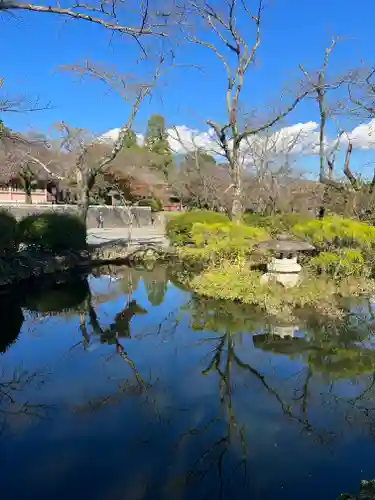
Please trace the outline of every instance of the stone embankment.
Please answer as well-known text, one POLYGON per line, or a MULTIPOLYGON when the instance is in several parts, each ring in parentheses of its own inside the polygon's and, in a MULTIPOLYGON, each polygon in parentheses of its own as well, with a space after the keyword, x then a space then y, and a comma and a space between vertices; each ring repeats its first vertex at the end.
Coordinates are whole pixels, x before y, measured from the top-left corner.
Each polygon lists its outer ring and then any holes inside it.
MULTIPOLYGON (((103 226, 106 228, 126 228, 129 224, 129 213, 128 209, 120 206, 94 205, 89 207, 87 218, 87 229, 97 228, 98 213, 101 212, 103 217, 103 226)), ((77 212, 77 206, 73 205, 31 204, 33 205, 21 204, 12 204, 4 204, 0 207, 6 210, 13 214, 17 220, 29 215, 36 214, 42 214, 48 212, 69 213, 73 214, 77 212)), ((150 207, 133 206, 130 209, 133 216, 133 225, 136 227, 146 227, 151 225, 151 211, 150 207)))
POLYGON ((116 240, 94 245, 89 245, 87 250, 76 253, 68 253, 57 255, 27 250, 20 251, 17 255, 11 259, 0 259, 0 287, 10 286, 24 281, 41 277, 75 270, 80 271, 88 268, 106 263, 129 263, 162 260, 170 256, 170 250, 164 245, 156 244, 151 242, 147 243, 139 243, 135 242, 129 246, 126 241, 120 241, 116 240))

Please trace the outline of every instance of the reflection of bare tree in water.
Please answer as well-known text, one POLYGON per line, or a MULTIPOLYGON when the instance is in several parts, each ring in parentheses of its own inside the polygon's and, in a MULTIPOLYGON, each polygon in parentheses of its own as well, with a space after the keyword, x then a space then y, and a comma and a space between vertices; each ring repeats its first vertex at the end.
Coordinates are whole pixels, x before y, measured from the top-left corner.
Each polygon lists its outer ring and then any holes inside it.
MULTIPOLYGON (((80 313, 80 327, 83 338, 83 344, 86 349, 89 345, 91 340, 87 323, 89 324, 94 336, 99 336, 101 344, 113 344, 115 348, 115 354, 120 355, 130 368, 136 381, 136 386, 127 379, 118 386, 116 393, 90 401, 83 407, 79 408, 80 411, 98 409, 109 403, 118 402, 122 394, 135 395, 148 394, 148 390, 151 386, 150 383, 146 383, 142 377, 134 362, 129 356, 121 339, 125 340, 131 337, 130 328, 130 322, 134 316, 147 314, 147 311, 137 304, 136 300, 131 300, 133 280, 129 269, 128 288, 128 292, 125 307, 115 316, 114 320, 108 328, 103 328, 100 323, 97 313, 93 305, 93 298, 90 290, 87 297, 85 309, 85 313, 80 313)), ((111 355, 107 359, 108 362, 114 357, 111 355)))
MULTIPOLYGON (((218 376, 218 390, 220 401, 220 406, 225 418, 225 432, 217 439, 195 460, 193 465, 189 469, 183 481, 185 484, 197 480, 203 480, 211 471, 216 470, 219 481, 219 498, 223 498, 224 492, 224 465, 225 457, 232 451, 232 447, 238 443, 241 448, 241 456, 240 465, 243 469, 246 478, 247 450, 247 446, 245 438, 244 426, 240 425, 237 418, 233 403, 232 365, 233 361, 234 346, 233 337, 227 334, 223 334, 218 340, 214 350, 214 354, 207 367, 202 371, 202 375, 206 376, 215 372, 218 376)), ((200 441, 205 438, 201 436, 211 431, 216 424, 220 424, 221 420, 217 418, 212 419, 201 428, 194 428, 190 429, 180 437, 180 446, 185 439, 192 437, 200 437, 200 441)))
MULTIPOLYGON (((216 467, 220 483, 220 492, 224 491, 223 462, 226 455, 233 457, 230 451, 239 442, 243 453, 239 465, 243 466, 246 479, 247 448, 245 428, 236 415, 235 406, 242 403, 234 397, 233 388, 239 388, 233 367, 247 375, 241 383, 246 388, 248 377, 257 381, 263 391, 256 396, 271 398, 278 407, 282 416, 295 424, 297 428, 315 442, 330 449, 337 440, 344 435, 348 428, 355 426, 358 432, 366 428, 371 436, 375 438, 375 352, 358 343, 372 333, 370 326, 365 326, 366 322, 354 317, 335 325, 315 325, 317 330, 310 329, 308 339, 301 342, 290 339, 274 339, 267 348, 275 356, 280 352, 301 364, 291 376, 281 378, 277 373, 277 363, 274 369, 268 364, 267 373, 243 360, 237 343, 241 340, 241 332, 249 332, 249 311, 233 305, 227 306, 222 304, 202 301, 188 304, 193 329, 219 332, 221 336, 204 340, 215 342, 214 349, 203 375, 217 374, 219 382, 218 391, 221 405, 226 416, 226 431, 208 447, 194 463, 184 480, 202 479, 216 467), (343 380, 352 382, 357 391, 356 396, 344 397, 341 389, 343 380), (340 418, 340 425, 324 418, 324 412, 334 410, 340 418), (316 419, 317 408, 322 418, 316 419)), ((207 438, 218 420, 213 419, 198 428, 190 429, 182 436, 182 440, 199 436, 201 442, 207 438)), ((253 326, 258 326, 255 317, 253 326)))
POLYGON ((53 408, 51 405, 34 403, 30 400, 29 391, 38 389, 45 381, 45 373, 38 372, 30 373, 26 371, 15 371, 12 376, 7 377, 3 372, 0 375, 0 428, 2 433, 32 422, 32 420, 46 418, 48 414, 53 408))

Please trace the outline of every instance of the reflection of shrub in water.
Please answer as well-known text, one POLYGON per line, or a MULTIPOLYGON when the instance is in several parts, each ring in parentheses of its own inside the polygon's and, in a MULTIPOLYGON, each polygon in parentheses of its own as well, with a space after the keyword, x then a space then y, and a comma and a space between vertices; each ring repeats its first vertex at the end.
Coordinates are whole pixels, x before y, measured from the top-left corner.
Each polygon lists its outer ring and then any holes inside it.
POLYGON ((0 312, 1 322, 0 345, 0 352, 3 353, 15 342, 17 338, 24 320, 24 317, 20 305, 15 302, 15 297, 8 295, 4 296, 0 296, 0 312))
POLYGON ((233 334, 243 332, 252 332, 264 326, 264 315, 261 315, 250 306, 227 301, 199 298, 194 297, 189 303, 186 308, 190 314, 191 320, 191 328, 196 331, 213 331, 219 333, 229 333, 233 334))
POLYGON ((56 282, 45 285, 26 294, 23 306, 32 311, 44 314, 80 310, 80 307, 87 297, 89 293, 89 286, 86 277, 75 277, 63 282, 56 282))

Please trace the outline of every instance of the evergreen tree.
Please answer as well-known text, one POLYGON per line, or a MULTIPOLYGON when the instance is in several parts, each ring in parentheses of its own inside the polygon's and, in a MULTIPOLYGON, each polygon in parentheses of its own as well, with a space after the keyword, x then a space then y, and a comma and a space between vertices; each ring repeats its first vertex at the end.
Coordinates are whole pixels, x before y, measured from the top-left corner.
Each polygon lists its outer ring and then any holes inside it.
POLYGON ((137 146, 137 140, 135 132, 131 129, 129 129, 126 134, 123 141, 123 147, 127 149, 132 148, 137 146))
POLYGON ((173 162, 172 153, 169 146, 168 139, 165 127, 165 121, 163 116, 159 115, 152 115, 148 121, 145 144, 146 148, 151 152, 163 158, 162 161, 157 161, 155 166, 161 169, 165 175, 168 173, 169 169, 173 162))

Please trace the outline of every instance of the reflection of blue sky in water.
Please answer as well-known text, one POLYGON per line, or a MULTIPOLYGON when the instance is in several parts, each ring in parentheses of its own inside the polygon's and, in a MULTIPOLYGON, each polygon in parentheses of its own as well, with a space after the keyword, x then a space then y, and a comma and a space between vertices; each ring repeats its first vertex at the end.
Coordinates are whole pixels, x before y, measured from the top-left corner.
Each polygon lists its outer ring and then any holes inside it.
MULTIPOLYGON (((115 345, 101 345, 96 337, 89 342, 97 348, 84 351, 78 316, 68 319, 56 316, 37 321, 29 316, 25 319, 19 339, 1 359, 5 379, 17 367, 27 371, 41 370, 44 383, 34 382, 19 396, 25 400, 48 405, 47 419, 31 419, 28 427, 13 427, 14 437, 4 434, 2 442, 7 461, 2 464, 1 483, 5 498, 86 498, 97 499, 220 498, 218 463, 222 453, 223 498, 302 499, 335 499, 341 491, 356 490, 360 479, 375 477, 374 455, 375 443, 371 435, 372 427, 360 411, 344 400, 355 397, 371 378, 371 373, 360 375, 340 373, 340 378, 328 381, 329 374, 317 369, 309 375, 308 362, 321 351, 313 350, 281 354, 254 344, 251 332, 223 337, 230 324, 229 319, 224 329, 191 331, 189 308, 190 295, 169 284, 161 306, 151 307, 143 281, 139 281, 138 287, 131 297, 149 313, 131 319, 131 338, 120 340, 148 387, 147 394, 138 394, 136 379, 128 363, 117 353, 115 345), (220 369, 230 377, 231 397, 226 412, 220 406, 220 394, 226 399, 225 387, 220 393, 220 376, 215 370, 203 375, 224 337, 220 369), (242 450, 239 428, 247 444, 246 475, 241 464, 242 450), (235 424, 231 430, 231 443, 227 444, 231 406, 234 412, 235 424), (309 385, 306 397, 307 415, 300 410, 305 383, 309 385), (229 373, 225 371, 228 353, 232 356, 229 373), (183 493, 182 475, 190 476, 183 493), (22 469, 22 482, 18 474, 22 469)), ((95 307, 101 327, 106 328, 127 302, 126 277, 110 282, 107 278, 89 279, 93 297, 108 293, 110 300, 95 307)), ((247 309, 233 309, 233 320, 247 316, 247 309)), ((200 321, 207 319, 204 310, 197 309, 200 321)), ((311 345, 312 333, 302 327, 311 345)), ((366 404, 372 404, 371 392, 366 397, 366 404)))

